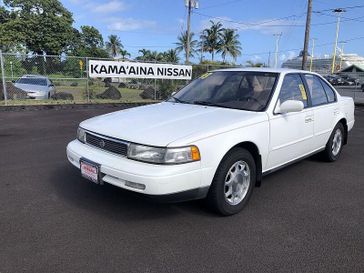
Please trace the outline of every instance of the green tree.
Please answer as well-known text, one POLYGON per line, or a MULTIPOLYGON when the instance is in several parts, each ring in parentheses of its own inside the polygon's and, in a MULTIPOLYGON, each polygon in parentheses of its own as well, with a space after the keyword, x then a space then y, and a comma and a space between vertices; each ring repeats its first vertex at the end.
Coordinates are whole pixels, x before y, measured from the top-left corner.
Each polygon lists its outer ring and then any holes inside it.
POLYGON ((179 58, 178 56, 177 49, 170 49, 163 53, 163 61, 170 63, 174 63, 175 64, 179 62, 179 58))
POLYGON ((77 30, 73 30, 73 39, 71 45, 71 54, 84 57, 106 58, 110 57, 106 49, 105 51, 103 38, 99 30, 92 26, 81 26, 81 33, 77 30))
POLYGON ((20 35, 18 35, 9 27, 13 25, 12 24, 11 21, 14 16, 11 16, 11 14, 5 7, 1 6, 0 9, 0 49, 6 52, 11 51, 12 48, 16 47, 19 42, 20 41, 25 39, 20 39, 20 35))
POLYGON ((97 48, 102 48, 104 45, 103 37, 102 36, 98 29, 92 26, 81 26, 81 41, 84 47, 92 49, 97 48))
POLYGON ((241 45, 239 39, 238 41, 239 36, 234 29, 223 29, 221 36, 220 45, 220 46, 217 50, 218 53, 221 53, 222 58, 224 63, 227 55, 231 56, 234 60, 235 62, 237 57, 241 55, 241 45))
POLYGON ((161 53, 157 51, 151 51, 146 49, 143 49, 139 50, 139 53, 143 54, 135 59, 139 60, 146 61, 153 61, 158 62, 163 61, 164 56, 163 53, 161 53))
POLYGON ((151 51, 146 49, 141 49, 138 51, 141 55, 136 57, 137 60, 140 60, 145 61, 149 59, 150 59, 151 51))
POLYGON ((106 43, 106 48, 110 53, 112 57, 116 57, 121 51, 123 48, 123 46, 118 36, 116 35, 111 35, 107 38, 109 39, 106 43))
MULTIPOLYGON (((179 53, 183 51, 185 56, 186 62, 187 60, 187 46, 188 42, 187 39, 188 35, 186 30, 185 32, 181 33, 177 38, 178 41, 176 43, 177 47, 176 48, 177 52, 179 53)), ((189 53, 189 57, 193 57, 195 52, 196 52, 197 40, 195 40, 193 39, 194 33, 192 32, 190 32, 189 39, 190 49, 189 53)))
POLYGON ((123 49, 120 50, 120 55, 121 55, 123 60, 125 60, 126 56, 132 57, 131 56, 131 55, 127 50, 123 49))
POLYGON ((63 65, 62 70, 65 75, 70 76, 74 78, 79 78, 84 76, 84 71, 86 68, 86 63, 85 59, 82 59, 70 57, 63 61, 63 65), (80 61, 82 61, 82 68, 81 70, 80 61))
POLYGON ((8 16, 2 7, 1 15, 5 21, 1 24, 0 31, 1 43, 5 40, 5 44, 9 44, 9 39, 13 39, 13 43, 25 45, 27 49, 40 55, 44 53, 57 55, 63 52, 66 48, 70 39, 72 38, 73 33, 72 22, 73 24, 72 14, 57 0, 3 0, 6 10, 9 10, 8 16))
POLYGON ((26 70, 23 68, 21 59, 17 57, 14 55, 4 55, 4 60, 5 76, 9 78, 11 78, 11 80, 15 80, 21 76, 26 73, 26 70))
POLYGON ((220 22, 215 22, 211 20, 210 21, 211 25, 210 28, 208 28, 204 29, 201 36, 201 40, 203 44, 203 51, 208 51, 211 55, 211 59, 213 62, 215 52, 220 48, 221 44, 221 39, 222 33, 224 29, 222 23, 220 22))
POLYGON ((265 64, 260 62, 254 62, 250 60, 246 62, 246 66, 249 67, 265 67, 265 64))
POLYGON ((160 62, 164 60, 164 56, 163 53, 161 53, 157 51, 151 51, 149 57, 148 61, 151 61, 160 62))

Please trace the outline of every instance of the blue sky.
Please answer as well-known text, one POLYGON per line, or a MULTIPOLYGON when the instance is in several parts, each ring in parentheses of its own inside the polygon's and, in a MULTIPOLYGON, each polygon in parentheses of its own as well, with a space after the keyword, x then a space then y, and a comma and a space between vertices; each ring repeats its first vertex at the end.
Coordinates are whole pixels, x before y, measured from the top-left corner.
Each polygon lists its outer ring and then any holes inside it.
MULTIPOLYGON (((238 29, 242 48, 242 56, 238 58, 237 63, 244 63, 248 60, 267 62, 270 50, 272 63, 275 41, 273 34, 282 32, 279 57, 281 61, 297 55, 302 47, 304 35, 305 13, 307 9, 307 0, 278 0, 274 1, 264 0, 200 0, 200 8, 193 12, 191 26, 193 32, 198 33, 209 24, 210 19, 217 21, 216 17, 220 18, 225 27, 238 29)), ((128 0, 107 0, 103 1, 89 0, 62 0, 63 5, 72 12, 75 20, 74 26, 78 28, 82 25, 92 25, 100 30, 106 40, 109 34, 115 34, 119 36, 124 46, 134 57, 138 56, 138 50, 142 48, 153 50, 163 51, 175 47, 176 37, 181 31, 186 29, 186 21, 187 11, 184 4, 184 0, 128 0)), ((345 1, 333 0, 313 0, 313 9, 311 38, 316 38, 315 56, 322 56, 332 53, 335 36, 336 19, 333 13, 325 10, 333 8, 358 6, 364 4, 362 0, 349 0, 345 1)), ((364 7, 348 8, 343 15, 340 31, 339 41, 348 40, 361 37, 363 38, 347 41, 344 45, 344 52, 364 54, 364 7)), ((210 55, 206 53, 205 58, 210 60, 210 55)))

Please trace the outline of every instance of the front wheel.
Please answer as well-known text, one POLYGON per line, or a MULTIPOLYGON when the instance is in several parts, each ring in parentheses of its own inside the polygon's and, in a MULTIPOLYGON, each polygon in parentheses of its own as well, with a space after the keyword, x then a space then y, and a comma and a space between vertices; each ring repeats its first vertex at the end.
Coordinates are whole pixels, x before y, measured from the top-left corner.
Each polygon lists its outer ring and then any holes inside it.
POLYGON ((339 157, 341 153, 344 142, 345 131, 342 123, 338 123, 335 127, 331 135, 324 151, 323 150, 323 155, 325 160, 331 162, 336 161, 339 157))
POLYGON ((217 170, 210 188, 207 200, 210 206, 216 211, 224 215, 232 215, 237 213, 243 209, 250 197, 256 181, 256 167, 254 159, 250 152, 242 148, 235 148, 224 157, 217 170))

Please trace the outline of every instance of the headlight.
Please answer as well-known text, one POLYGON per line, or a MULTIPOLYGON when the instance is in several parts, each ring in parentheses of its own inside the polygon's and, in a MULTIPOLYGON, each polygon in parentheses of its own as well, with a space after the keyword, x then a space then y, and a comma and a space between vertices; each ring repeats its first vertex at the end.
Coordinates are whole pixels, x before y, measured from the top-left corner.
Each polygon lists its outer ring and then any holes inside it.
POLYGON ((86 141, 86 132, 83 128, 79 127, 78 126, 77 133, 77 138, 80 142, 85 143, 86 141))
POLYGON ((150 163, 163 164, 173 164, 186 163, 200 160, 200 154, 198 148, 195 146, 190 146, 178 148, 164 148, 148 146, 141 145, 135 144, 130 144, 128 151, 128 158, 141 161, 150 163))

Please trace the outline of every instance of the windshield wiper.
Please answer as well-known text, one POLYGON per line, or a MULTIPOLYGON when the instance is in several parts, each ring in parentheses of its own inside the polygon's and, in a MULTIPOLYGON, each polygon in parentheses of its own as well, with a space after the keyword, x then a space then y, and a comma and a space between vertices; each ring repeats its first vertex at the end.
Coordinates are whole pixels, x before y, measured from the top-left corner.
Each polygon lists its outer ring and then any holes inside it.
POLYGON ((205 101, 194 101, 193 104, 208 106, 218 107, 225 108, 234 109, 238 109, 233 107, 232 107, 218 103, 216 103, 205 101))
POLYGON ((181 103, 189 104, 189 102, 182 100, 173 96, 170 97, 172 98, 176 101, 174 102, 181 103))
POLYGON ((206 101, 195 101, 192 103, 199 105, 214 106, 223 107, 225 107, 219 104, 214 103, 206 101))

